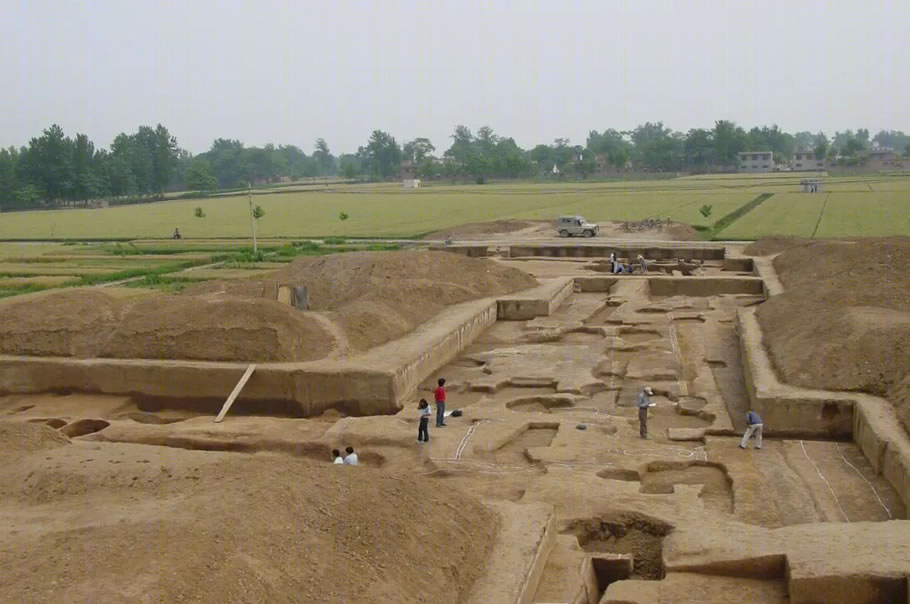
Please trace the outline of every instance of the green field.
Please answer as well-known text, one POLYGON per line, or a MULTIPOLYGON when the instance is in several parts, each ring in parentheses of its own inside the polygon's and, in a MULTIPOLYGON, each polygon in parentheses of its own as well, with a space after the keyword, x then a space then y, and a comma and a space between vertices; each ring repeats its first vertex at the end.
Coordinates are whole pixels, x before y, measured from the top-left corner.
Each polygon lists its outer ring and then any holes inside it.
MULTIPOLYGON (((799 181, 807 175, 782 173, 758 175, 710 175, 658 180, 598 183, 516 183, 462 186, 432 185, 416 190, 404 190, 394 185, 336 185, 284 192, 257 193, 253 200, 267 212, 257 227, 261 237, 285 238, 315 236, 409 237, 466 223, 505 218, 549 219, 564 214, 580 214, 591 220, 637 220, 649 217, 668 218, 706 227, 765 192, 775 195, 716 235, 724 239, 750 239, 770 234, 788 234, 826 236, 910 234, 910 175, 826 178, 825 194, 799 194, 799 181), (699 208, 707 204, 714 208, 709 219, 699 214, 699 208), (349 220, 339 220, 341 211, 349 215, 349 220)), ((249 210, 246 196, 230 196, 195 200, 181 200, 90 210, 61 210, 0 214, 0 239, 92 239, 168 238, 176 226, 186 238, 240 238, 249 236, 249 210), (195 207, 202 207, 206 218, 194 218, 195 207)))

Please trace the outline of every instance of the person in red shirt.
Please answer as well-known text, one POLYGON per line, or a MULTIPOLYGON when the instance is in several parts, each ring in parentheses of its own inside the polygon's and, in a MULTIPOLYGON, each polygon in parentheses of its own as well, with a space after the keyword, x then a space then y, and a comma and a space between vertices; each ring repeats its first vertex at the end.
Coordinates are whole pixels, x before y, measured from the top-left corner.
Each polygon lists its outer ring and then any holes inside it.
POLYGON ((443 378, 439 378, 437 382, 438 386, 434 390, 434 395, 436 407, 436 426, 441 427, 447 425, 444 423, 445 411, 446 395, 445 384, 446 380, 443 378))

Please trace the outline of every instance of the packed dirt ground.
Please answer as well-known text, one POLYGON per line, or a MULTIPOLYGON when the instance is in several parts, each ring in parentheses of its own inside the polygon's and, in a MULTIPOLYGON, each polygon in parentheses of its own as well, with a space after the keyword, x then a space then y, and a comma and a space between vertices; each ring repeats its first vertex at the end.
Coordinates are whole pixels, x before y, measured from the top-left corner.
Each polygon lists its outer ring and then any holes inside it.
MULTIPOLYGON (((810 257, 775 258, 787 291, 768 300, 754 293, 659 295, 641 275, 620 276, 603 291, 574 291, 550 316, 497 322, 420 385, 395 416, 348 417, 332 411, 310 419, 276 417, 241 405, 219 424, 199 409, 152 405, 138 397, 75 393, 9 394, 0 397, 0 449, 0 600, 40 602, 396 602, 470 604, 510 603, 532 567, 542 571, 526 602, 585 604, 788 604, 816 601, 789 589, 802 580, 819 592, 839 577, 849 577, 854 603, 879 604, 906 589, 910 552, 902 498, 851 441, 767 437, 761 450, 738 448, 749 403, 734 318, 743 307, 763 309, 810 279, 824 280, 810 257), (417 444, 418 398, 431 399, 437 377, 446 377, 449 415, 443 428, 430 425, 430 442, 417 444), (654 389, 646 439, 640 438, 636 400, 646 384, 654 389), (350 446, 359 451, 360 467, 332 465, 330 451, 350 446), (865 592, 868 577, 898 577, 889 589, 865 592), (536 539, 548 523, 552 528, 548 546, 536 539)), ((602 277, 598 259, 533 259, 476 260, 488 276, 479 287, 520 289, 563 275, 602 277)), ((417 268, 379 269, 370 264, 310 292, 317 313, 361 303, 387 274, 417 268)), ((438 290, 435 270, 411 273, 413 290, 397 293, 397 303, 438 290)), ((755 279, 708 262, 697 265, 692 276, 755 279)), ((329 282, 339 268, 327 258, 305 268, 329 282)), ((230 296, 234 284, 201 286, 192 296, 230 296)), ((897 277, 890 288, 876 290, 900 314, 897 277)), ((455 280, 451 298, 472 299, 455 280)), ((850 300, 868 302, 858 285, 850 300)), ((833 306, 834 285, 825 299, 833 306)))
POLYGON ((35 299, 11 300, 5 303, 0 314, 0 352, 13 355, 254 361, 305 361, 361 351, 402 336, 452 304, 514 292, 536 285, 535 279, 526 273, 487 261, 436 251, 410 251, 402 252, 359 252, 299 259, 266 278, 205 282, 176 295, 158 294, 123 301, 98 289, 70 289, 35 299), (304 285, 308 291, 311 311, 303 312, 277 300, 279 285, 304 285))
MULTIPOLYGON (((434 232, 424 236, 426 240, 495 241, 510 242, 551 240, 565 242, 557 233, 555 220, 516 220, 508 219, 462 225, 434 232)), ((627 239, 677 241, 696 241, 700 239, 698 231, 684 223, 664 223, 653 227, 637 222, 606 221, 597 223, 600 231, 596 239, 627 239)))
POLYGON ((271 602, 381 602, 385 603, 460 602, 486 562, 498 522, 493 512, 450 486, 399 473, 389 474, 362 467, 342 467, 286 456, 249 456, 127 444, 73 442, 43 424, 0 422, 0 475, 0 565, 4 568, 0 597, 3 602, 271 602))
MULTIPOLYGON (((785 382, 809 388, 865 392, 886 398, 894 404, 905 427, 910 430, 910 297, 910 238, 893 238, 834 242, 794 240, 772 261, 786 292, 759 306, 758 315, 775 368, 785 382)), ((755 245, 769 251, 781 248, 760 242, 755 245)))

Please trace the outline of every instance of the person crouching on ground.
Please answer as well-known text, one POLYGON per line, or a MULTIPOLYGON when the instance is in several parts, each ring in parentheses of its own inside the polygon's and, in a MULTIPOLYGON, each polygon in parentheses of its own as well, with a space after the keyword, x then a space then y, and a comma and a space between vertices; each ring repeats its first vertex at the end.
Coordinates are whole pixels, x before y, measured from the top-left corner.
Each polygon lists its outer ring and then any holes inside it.
POLYGON ((424 399, 420 399, 418 406, 420 413, 418 435, 417 442, 428 442, 429 438, 428 433, 428 424, 431 414, 428 402, 424 399))
POLYGON ((746 419, 747 427, 742 440, 739 446, 744 449, 746 448, 748 441, 755 434, 756 448, 761 450, 762 446, 762 419, 756 412, 749 410, 746 415, 746 419))
POLYGON ((343 464, 344 460, 341 455, 339 450, 335 449, 333 451, 332 449, 333 464, 343 464))
POLYGON ((446 380, 443 378, 439 378, 437 384, 437 388, 434 389, 434 396, 436 408, 436 426, 441 427, 445 426, 444 420, 445 416, 446 393, 445 386, 446 380))
POLYGON ((358 465, 358 456, 354 451, 353 447, 348 446, 345 450, 347 455, 344 457, 343 464, 346 465, 358 465))
POLYGON ((638 398, 637 403, 640 426, 640 438, 647 439, 647 431, 648 409, 656 404, 651 402, 650 398, 653 394, 653 390, 648 386, 643 389, 638 398))

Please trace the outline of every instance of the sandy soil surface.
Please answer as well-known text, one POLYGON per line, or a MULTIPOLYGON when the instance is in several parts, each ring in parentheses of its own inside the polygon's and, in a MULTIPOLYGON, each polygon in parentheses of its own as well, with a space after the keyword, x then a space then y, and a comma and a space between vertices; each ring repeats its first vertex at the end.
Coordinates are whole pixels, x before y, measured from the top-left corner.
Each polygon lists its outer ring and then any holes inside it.
POLYGON ((743 254, 749 256, 765 256, 774 255, 793 248, 813 245, 816 241, 790 236, 774 236, 760 239, 746 246, 743 250, 743 254))
MULTIPOLYGON (((466 224, 434 232, 425 236, 424 240, 435 240, 486 241, 493 240, 519 243, 523 240, 532 240, 551 239, 555 241, 566 241, 557 235, 554 221, 510 220, 498 220, 486 222, 466 224)), ((689 225, 678 223, 656 229, 648 229, 628 231, 622 228, 624 223, 620 222, 607 221, 598 223, 601 231, 597 238, 685 241, 700 240, 698 232, 689 225)))
POLYGON ((5 602, 212 602, 295 602, 458 603, 484 567, 496 529, 496 515, 452 487, 433 480, 383 472, 366 467, 337 466, 287 457, 247 456, 125 444, 69 442, 47 426, 0 424, 0 455, 16 454, 16 464, 3 463, 0 475, 0 599, 5 602))
MULTIPOLYGON (((767 435, 762 450, 738 448, 740 429, 730 420, 748 405, 733 325, 737 308, 755 303, 754 296, 653 296, 645 280, 630 275, 603 292, 574 292, 549 317, 498 322, 421 384, 397 415, 346 417, 333 411, 312 419, 283 417, 268 405, 235 410, 221 424, 211 422, 217 409, 158 407, 130 397, 89 394, 0 394, 0 423, 0 602, 315 602, 483 604, 516 600, 494 591, 497 586, 524 582, 531 563, 540 562, 543 579, 527 597, 531 602, 682 602, 780 604, 788 601, 785 574, 759 573, 761 551, 789 557, 791 571, 826 581, 834 548, 840 557, 839 578, 862 587, 874 573, 910 570, 902 498, 853 443, 793 440, 767 435), (430 398, 438 376, 448 378, 448 408, 463 410, 438 429, 431 421, 429 443, 416 444, 418 397, 430 398), (526 538, 540 508, 552 515, 555 547, 545 550, 526 538), (588 557, 608 560, 618 554, 632 554, 631 576, 618 576, 607 562, 586 579, 580 574, 588 557), (645 384, 654 388, 647 440, 640 437, 635 400, 645 384), (335 467, 328 462, 330 449, 356 446, 362 467, 335 467), (680 573, 681 552, 705 562, 680 573), (715 558, 734 561, 720 577, 708 563, 715 558), (778 526, 818 533, 781 538, 778 526), (471 599, 479 585, 499 596, 471 599), (506 505, 512 515, 490 514, 506 505), (584 582, 589 597, 577 599, 584 582), (512 516, 530 520, 513 526, 512 516)), ((323 275, 311 291, 316 313, 340 330, 331 315, 352 296, 365 296, 398 269, 367 264, 332 282, 339 266, 315 259, 287 274, 323 275)), ((778 257, 788 291, 800 291, 802 283, 836 278, 839 264, 818 265, 802 252, 813 248, 796 248, 778 257)), ((840 287, 868 307, 870 294, 888 302, 889 326, 905 312, 899 294, 907 284, 882 278, 888 286, 866 293, 869 282, 840 287)), ((428 266, 414 269, 400 301, 425 294, 424 281, 443 292, 450 286, 428 266)), ((274 280, 231 295, 221 288, 195 294, 204 298, 252 299, 278 284, 274 280)), ((891 254, 859 267, 868 272, 889 273, 907 253, 898 241, 891 254)), ((575 263, 537 260, 523 265, 536 276, 551 275, 575 263)), ((809 304, 803 300, 789 309, 799 313, 809 304)))
POLYGON ((774 365, 785 382, 803 387, 866 392, 887 398, 894 404, 905 427, 910 429, 910 299, 906 296, 910 288, 910 238, 859 240, 854 244, 817 242, 810 246, 794 247, 776 257, 773 262, 786 291, 759 306, 758 315, 774 365))
POLYGON ((205 282, 179 295, 158 294, 135 300, 122 300, 98 289, 75 289, 6 303, 0 316, 0 353, 20 355, 254 361, 303 361, 360 351, 402 336, 450 305, 478 298, 510 293, 537 285, 536 279, 517 269, 445 252, 359 252, 300 259, 264 279, 205 282), (303 312, 277 301, 278 284, 305 285, 309 292, 312 312, 303 312))

